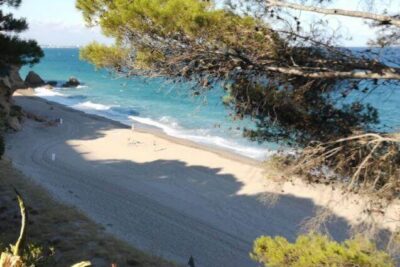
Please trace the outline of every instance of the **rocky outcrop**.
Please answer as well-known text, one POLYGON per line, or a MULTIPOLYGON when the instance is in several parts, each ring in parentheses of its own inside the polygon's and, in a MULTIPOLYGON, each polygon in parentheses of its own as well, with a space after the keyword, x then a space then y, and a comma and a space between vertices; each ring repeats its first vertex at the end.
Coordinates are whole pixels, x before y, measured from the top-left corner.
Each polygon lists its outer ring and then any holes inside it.
POLYGON ((52 85, 50 86, 56 87, 58 83, 59 82, 51 80, 46 82, 47 85, 52 85))
POLYGON ((12 66, 5 69, 5 68, 0 71, 0 126, 7 126, 15 130, 19 130, 21 127, 20 122, 20 118, 13 109, 12 96, 16 89, 27 88, 24 82, 21 78, 19 74, 20 67, 16 66, 12 66))
POLYGON ((34 87, 38 87, 42 86, 46 84, 44 80, 36 73, 34 71, 30 71, 26 77, 25 79, 25 83, 27 86, 34 87))
POLYGON ((78 79, 74 77, 70 77, 68 81, 64 84, 63 83, 63 87, 76 87, 80 85, 81 84, 78 79))
POLYGON ((5 69, 1 69, 0 72, 0 86, 5 86, 9 88, 14 91, 17 89, 26 88, 27 86, 26 85, 20 76, 19 72, 20 68, 19 66, 12 66, 5 69))

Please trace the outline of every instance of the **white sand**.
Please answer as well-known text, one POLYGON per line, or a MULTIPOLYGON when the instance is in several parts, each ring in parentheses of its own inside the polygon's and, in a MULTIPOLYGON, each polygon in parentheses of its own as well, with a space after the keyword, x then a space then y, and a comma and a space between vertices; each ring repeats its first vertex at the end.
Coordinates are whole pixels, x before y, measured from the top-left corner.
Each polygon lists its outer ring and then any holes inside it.
MULTIPOLYGON (((56 127, 45 127, 40 123, 28 120, 21 132, 7 136, 7 156, 13 160, 15 166, 50 191, 55 198, 77 207, 113 234, 148 252, 185 264, 192 254, 198 266, 217 267, 256 266, 249 258, 253 240, 263 234, 284 236, 293 240, 296 236, 304 219, 314 215, 316 207, 326 205, 329 199, 339 201, 342 197, 338 190, 332 191, 330 187, 320 186, 311 187, 299 182, 284 184, 283 191, 266 178, 261 167, 254 161, 217 150, 207 150, 195 144, 166 137, 162 134, 131 129, 109 120, 70 109, 35 97, 31 98, 16 96, 17 103, 25 109, 38 115, 63 119, 63 124, 56 127), (263 200, 268 193, 282 195, 277 204, 271 208, 267 207, 263 200)), ((337 218, 329 227, 334 237, 341 239, 346 236, 347 222, 356 223, 361 217, 361 206, 349 200, 334 208, 337 218)), ((393 227, 387 221, 384 226, 393 227)))

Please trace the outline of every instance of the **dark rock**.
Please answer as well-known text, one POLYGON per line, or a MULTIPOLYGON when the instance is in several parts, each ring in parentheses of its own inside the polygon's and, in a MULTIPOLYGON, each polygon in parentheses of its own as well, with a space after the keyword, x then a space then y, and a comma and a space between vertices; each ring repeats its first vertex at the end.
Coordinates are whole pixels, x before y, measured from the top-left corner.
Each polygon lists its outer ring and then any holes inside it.
POLYGON ((19 72, 20 68, 17 66, 10 66, 6 68, 0 68, 0 113, 6 120, 10 115, 12 103, 12 96, 15 90, 19 89, 26 88, 24 81, 20 78, 19 72))
POLYGON ((29 86, 33 87, 37 87, 42 86, 46 84, 42 78, 36 73, 34 71, 30 71, 26 77, 25 79, 25 83, 29 86))
POLYGON ((68 81, 64 84, 63 83, 63 87, 76 87, 80 85, 80 83, 77 78, 73 77, 70 77, 68 81))
POLYGON ((58 82, 56 81, 47 81, 46 84, 49 85, 53 86, 53 87, 57 86, 58 82))

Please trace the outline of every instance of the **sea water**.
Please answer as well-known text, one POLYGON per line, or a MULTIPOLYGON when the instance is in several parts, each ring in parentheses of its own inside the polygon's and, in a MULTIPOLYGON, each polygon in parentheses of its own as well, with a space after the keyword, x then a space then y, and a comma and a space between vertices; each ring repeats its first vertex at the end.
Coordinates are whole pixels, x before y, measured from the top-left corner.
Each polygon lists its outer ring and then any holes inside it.
MULTIPOLYGON (((186 139, 209 146, 218 147, 241 155, 260 160, 264 159, 283 147, 274 143, 265 143, 261 144, 249 141, 242 136, 243 128, 251 128, 255 126, 252 120, 234 121, 230 115, 232 111, 222 104, 223 90, 216 88, 198 96, 194 95, 190 84, 178 84, 159 79, 130 78, 116 77, 104 70, 95 70, 93 66, 79 59, 79 50, 75 48, 44 48, 45 56, 41 62, 32 68, 25 67, 20 71, 23 78, 32 69, 45 79, 58 81, 60 85, 71 76, 78 78, 83 84, 75 88, 63 88, 59 85, 52 90, 37 87, 35 91, 37 96, 66 105, 72 108, 116 120, 130 126, 134 122, 159 128, 167 134, 172 136, 186 139)), ((364 101, 372 103, 380 111, 381 124, 388 125, 394 131, 400 128, 400 89, 383 88, 370 93, 364 101)))

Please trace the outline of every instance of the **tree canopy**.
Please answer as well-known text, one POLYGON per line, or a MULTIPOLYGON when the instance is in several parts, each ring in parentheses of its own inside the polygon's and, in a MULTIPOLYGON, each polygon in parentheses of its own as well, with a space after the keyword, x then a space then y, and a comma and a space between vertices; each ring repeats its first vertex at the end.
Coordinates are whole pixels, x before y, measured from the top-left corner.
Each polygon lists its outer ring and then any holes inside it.
MULTIPOLYGON (((6 13, 2 10, 0 10, 0 68, 9 67, 10 65, 21 66, 27 64, 33 64, 38 63, 41 57, 43 57, 43 52, 35 40, 21 40, 16 34, 24 31, 29 27, 25 19, 17 19, 11 14, 6 13)), ((21 0, 0 0, 0 7, 6 5, 13 8, 17 8, 21 5, 21 0)))

